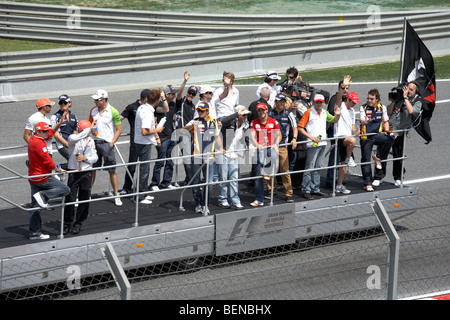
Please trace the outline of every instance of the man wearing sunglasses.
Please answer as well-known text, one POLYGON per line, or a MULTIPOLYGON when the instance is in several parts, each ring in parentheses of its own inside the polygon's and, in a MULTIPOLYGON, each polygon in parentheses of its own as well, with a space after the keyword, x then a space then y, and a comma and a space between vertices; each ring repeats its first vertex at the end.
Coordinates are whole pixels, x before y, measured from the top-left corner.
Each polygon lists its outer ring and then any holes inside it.
POLYGON ((72 107, 72 102, 69 96, 65 94, 58 97, 58 102, 60 109, 55 114, 51 116, 50 121, 52 127, 54 127, 61 119, 64 115, 68 120, 62 124, 57 132, 56 130, 54 136, 56 141, 56 145, 59 153, 68 161, 70 155, 68 149, 68 137, 75 132, 77 132, 78 119, 76 115, 70 111, 71 105, 72 107))
MULTIPOLYGON (((191 75, 186 71, 184 73, 184 79, 177 93, 176 100, 175 99, 176 107, 176 114, 179 118, 177 122, 177 127, 173 129, 178 129, 182 128, 188 124, 194 117, 195 109, 195 105, 193 101, 198 92, 198 88, 192 85, 188 89, 185 97, 182 97, 185 86, 191 75)), ((190 181, 191 177, 191 159, 184 158, 183 163, 185 171, 185 182, 186 184, 190 181)), ((184 155, 182 149, 181 150, 182 155, 184 155)))

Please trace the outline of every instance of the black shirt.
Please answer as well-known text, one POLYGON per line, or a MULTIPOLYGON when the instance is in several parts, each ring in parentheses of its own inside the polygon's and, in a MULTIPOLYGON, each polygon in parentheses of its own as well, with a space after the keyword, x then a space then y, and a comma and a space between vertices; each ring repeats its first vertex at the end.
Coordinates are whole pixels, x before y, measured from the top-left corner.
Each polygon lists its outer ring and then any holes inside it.
POLYGON ((176 99, 176 113, 183 117, 183 121, 179 121, 178 124, 178 128, 181 128, 189 123, 193 118, 195 110, 195 106, 193 102, 186 99, 186 97, 181 98, 183 99, 176 99))
POLYGON ((134 103, 130 104, 125 108, 121 114, 124 118, 127 118, 130 126, 130 142, 134 144, 134 135, 135 119, 137 110, 141 104, 139 100, 136 100, 134 103))
POLYGON ((174 127, 174 116, 177 110, 175 101, 173 101, 168 104, 169 106, 169 111, 165 113, 162 113, 158 112, 163 106, 163 102, 160 102, 157 106, 155 114, 158 123, 160 122, 162 118, 166 117, 166 122, 164 126, 164 130, 158 134, 158 135, 161 140, 162 141, 171 138, 171 136, 175 128, 174 127))

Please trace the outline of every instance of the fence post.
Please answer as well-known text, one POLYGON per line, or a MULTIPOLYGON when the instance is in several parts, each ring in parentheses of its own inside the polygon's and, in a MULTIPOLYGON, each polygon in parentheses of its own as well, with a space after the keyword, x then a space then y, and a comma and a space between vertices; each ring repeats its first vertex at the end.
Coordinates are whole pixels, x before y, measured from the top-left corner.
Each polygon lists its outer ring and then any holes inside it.
POLYGON ((387 272, 388 276, 387 299, 390 300, 395 300, 397 295, 398 267, 399 256, 400 238, 393 225, 384 207, 379 198, 376 198, 374 203, 372 205, 373 211, 381 225, 386 235, 390 242, 388 258, 388 268, 387 272))
POLYGON ((110 270, 119 289, 122 300, 131 300, 131 286, 126 276, 118 258, 111 244, 107 242, 104 248, 100 249, 104 258, 107 263, 110 270))

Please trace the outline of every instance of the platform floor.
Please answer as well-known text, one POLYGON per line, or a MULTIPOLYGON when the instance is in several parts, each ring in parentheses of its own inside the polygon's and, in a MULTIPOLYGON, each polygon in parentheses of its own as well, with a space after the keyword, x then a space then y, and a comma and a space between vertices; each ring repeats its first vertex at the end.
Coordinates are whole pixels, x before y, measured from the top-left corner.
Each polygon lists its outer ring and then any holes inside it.
MULTIPOLYGON (((34 243, 34 242, 55 240, 60 233, 60 221, 61 211, 59 207, 54 210, 42 210, 41 215, 43 226, 43 232, 51 235, 49 240, 28 240, 29 212, 16 208, 0 210, 1 223, 0 232, 0 249, 34 243)), ((130 228, 132 227, 135 221, 135 202, 130 198, 122 198, 123 206, 115 206, 113 199, 91 202, 89 218, 84 223, 80 233, 76 235, 68 234, 64 236, 66 238, 130 228)), ((189 219, 199 217, 199 214, 194 214, 194 203, 191 189, 184 191, 183 211, 179 211, 181 188, 154 194, 155 198, 152 204, 147 205, 139 204, 139 226, 149 225, 178 220, 189 219)), ((239 183, 239 193, 241 202, 246 209, 251 209, 250 203, 255 199, 255 191, 254 187, 247 186, 248 181, 239 183)), ((362 178, 355 175, 346 175, 345 182, 348 189, 352 191, 351 195, 367 192, 363 190, 362 178)), ((215 186, 212 193, 209 209, 211 215, 224 212, 235 211, 231 208, 227 209, 219 208, 217 200, 217 187, 215 186)), ((286 203, 282 185, 278 184, 277 196, 273 200, 274 205, 286 203)), ((294 202, 304 202, 300 188, 294 188, 294 202)), ((378 187, 374 191, 396 188, 393 184, 385 182, 378 187)), ((322 176, 322 192, 328 193, 331 197, 332 190, 325 187, 325 182, 322 176)), ((104 197, 104 195, 94 194, 91 198, 96 199, 104 197)), ((265 200, 265 205, 269 205, 271 200, 265 200)), ((315 196, 316 201, 320 201, 320 197, 315 196)), ((336 194, 337 198, 343 194, 336 194)))

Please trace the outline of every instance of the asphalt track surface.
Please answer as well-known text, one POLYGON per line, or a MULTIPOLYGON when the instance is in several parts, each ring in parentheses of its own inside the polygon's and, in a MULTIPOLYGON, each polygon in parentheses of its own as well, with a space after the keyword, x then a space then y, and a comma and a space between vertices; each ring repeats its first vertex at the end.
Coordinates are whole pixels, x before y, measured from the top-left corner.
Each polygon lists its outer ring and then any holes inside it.
MULTIPOLYGON (((449 181, 450 173, 450 146, 447 135, 450 118, 450 80, 437 81, 437 103, 431 123, 433 136, 433 141, 426 146, 423 139, 414 131, 411 132, 405 148, 405 153, 408 157, 405 166, 406 170, 405 181, 417 185, 422 192, 432 193, 450 193, 449 181)), ((25 123, 28 116, 35 112, 35 101, 22 101, 18 102, 0 104, 2 115, 0 131, 0 148, 24 145, 22 137, 25 123)), ((26 150, 22 148, 0 152, 0 163, 26 176, 27 172, 25 165, 26 150), (19 156, 11 156, 15 153, 19 156)), ((19 203, 24 203, 30 201, 29 186, 26 182, 13 181, 6 184, 2 183, 1 195, 19 203)), ((360 100, 364 102, 368 89, 379 88, 383 103, 388 105, 387 94, 396 83, 357 83, 356 78, 350 89, 360 94, 360 100)), ((137 88, 133 91, 111 92, 109 102, 121 112, 128 104, 136 100, 142 88, 137 88)), ((82 96, 71 96, 73 103, 72 112, 76 113, 80 119, 88 119, 89 110, 94 106, 90 95, 94 93, 88 93, 82 96)), ((240 93, 240 103, 247 106, 255 99, 256 86, 238 86, 240 93)), ((93 192, 98 193, 108 189, 108 179, 106 174, 100 174, 97 179, 93 192)), ((440 287, 418 289, 410 295, 449 290, 448 281, 440 287)), ((123 137, 118 144, 119 149, 124 159, 128 159, 127 144, 128 137, 123 137)), ((332 94, 336 91, 337 84, 312 84, 314 87, 327 90, 332 94)), ((414 218, 417 224, 431 212, 422 209, 414 218)), ((282 295, 285 289, 280 289, 278 297, 282 299, 291 299, 296 297, 282 295)), ((448 252, 437 264, 448 265, 448 252)), ((129 133, 129 127, 125 120, 123 126, 123 133, 129 133)), ((123 182, 124 173, 119 172, 119 187, 123 182)), ((2 169, 0 178, 12 175, 2 169)), ((386 179, 392 180, 390 165, 388 165, 388 173, 386 179)), ((358 247, 363 246, 364 242, 358 241, 351 245, 358 247)), ((258 299, 258 297, 250 297, 228 296, 225 298, 253 298, 258 299)), ((62 162, 62 158, 56 152, 54 160, 62 162)), ((10 207, 9 203, 1 202, 0 208, 10 207)), ((450 205, 439 209, 449 213, 450 205)), ((378 299, 384 299, 384 293, 379 293, 378 299)), ((429 266, 424 263, 424 274, 429 266)), ((341 283, 345 284, 349 280, 343 279, 341 283)), ((70 96, 70 90, 68 90, 64 92, 70 96)), ((48 97, 54 100, 58 97, 48 97)), ((52 112, 57 112, 56 106, 52 112)), ((179 86, 174 82, 175 87, 179 86)), ((357 155, 356 160, 360 160, 357 155)), ((259 297, 264 299, 264 295, 259 297)))

